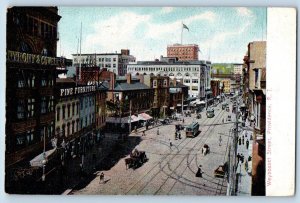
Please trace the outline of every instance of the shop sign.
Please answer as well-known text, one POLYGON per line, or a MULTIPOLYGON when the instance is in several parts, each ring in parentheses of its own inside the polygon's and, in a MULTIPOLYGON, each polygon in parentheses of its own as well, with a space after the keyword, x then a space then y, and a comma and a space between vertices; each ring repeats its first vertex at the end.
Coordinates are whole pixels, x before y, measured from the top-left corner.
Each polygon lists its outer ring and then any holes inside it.
POLYGON ((63 58, 50 57, 39 55, 32 54, 21 52, 7 50, 7 61, 10 62, 28 64, 33 64, 46 65, 50 65, 63 66, 65 62, 65 59, 63 58))

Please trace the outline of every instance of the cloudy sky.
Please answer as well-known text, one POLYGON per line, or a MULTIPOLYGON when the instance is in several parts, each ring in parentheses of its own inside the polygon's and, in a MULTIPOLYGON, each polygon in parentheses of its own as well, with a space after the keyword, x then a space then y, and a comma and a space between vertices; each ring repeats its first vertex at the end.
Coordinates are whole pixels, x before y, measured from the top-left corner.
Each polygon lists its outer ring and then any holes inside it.
POLYGON ((266 8, 235 8, 183 7, 75 7, 59 7, 59 13, 62 17, 59 23, 59 32, 60 40, 58 43, 58 55, 63 55, 71 59, 71 54, 76 54, 78 49, 78 40, 80 36, 80 25, 82 21, 82 53, 109 53, 119 51, 123 48, 128 48, 138 61, 145 60, 152 60, 162 55, 166 56, 166 48, 168 44, 180 43, 182 22, 189 28, 189 31, 184 28, 183 35, 183 44, 198 44, 200 48, 199 58, 202 60, 210 59, 213 63, 230 62, 241 63, 247 48, 247 44, 252 41, 266 40, 266 8))

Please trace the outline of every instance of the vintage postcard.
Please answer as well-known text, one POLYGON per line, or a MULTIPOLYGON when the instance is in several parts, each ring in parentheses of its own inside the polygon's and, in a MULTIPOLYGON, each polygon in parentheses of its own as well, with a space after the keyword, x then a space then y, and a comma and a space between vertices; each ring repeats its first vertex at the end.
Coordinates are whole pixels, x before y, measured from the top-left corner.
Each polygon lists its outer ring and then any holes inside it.
POLYGON ((21 7, 15 6, 7 8, 6 43, 6 91, 5 95, 6 109, 5 140, 5 192, 11 194, 101 195, 194 195, 217 196, 286 196, 295 194, 295 121, 296 55, 296 11, 290 8, 242 7, 21 7), (285 106, 280 102, 284 94, 289 98, 285 106))

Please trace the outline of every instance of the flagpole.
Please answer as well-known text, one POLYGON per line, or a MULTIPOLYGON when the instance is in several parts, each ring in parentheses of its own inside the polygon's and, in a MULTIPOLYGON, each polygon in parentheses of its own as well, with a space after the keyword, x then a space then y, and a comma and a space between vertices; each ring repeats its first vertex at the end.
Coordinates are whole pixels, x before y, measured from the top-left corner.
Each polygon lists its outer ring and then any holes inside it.
POLYGON ((182 42, 183 32, 183 21, 181 27, 182 27, 181 34, 181 44, 182 46, 182 42))
POLYGON ((81 24, 80 37, 80 56, 79 69, 79 83, 81 80, 81 48, 82 34, 82 21, 81 24))

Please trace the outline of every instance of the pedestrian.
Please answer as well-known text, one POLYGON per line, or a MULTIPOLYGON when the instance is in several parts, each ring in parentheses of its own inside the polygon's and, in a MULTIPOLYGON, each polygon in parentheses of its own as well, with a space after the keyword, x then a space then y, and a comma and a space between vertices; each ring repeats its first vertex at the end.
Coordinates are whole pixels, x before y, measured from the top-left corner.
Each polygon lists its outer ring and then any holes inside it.
POLYGON ((100 175, 99 178, 100 176, 100 180, 99 184, 104 183, 104 173, 102 171, 100 175))
POLYGON ((142 136, 145 136, 145 131, 143 131, 142 136))
POLYGON ((246 143, 246 149, 248 149, 249 145, 249 140, 247 138, 246 143))
POLYGON ((184 123, 184 119, 183 117, 182 123, 184 123))
POLYGON ((241 145, 241 138, 238 139, 239 145, 241 145))
POLYGON ((241 153, 240 157, 241 163, 244 163, 244 155, 241 153))
POLYGON ((171 140, 169 138, 170 150, 173 145, 171 140))
POLYGON ((247 138, 247 131, 245 131, 245 138, 247 138))
POLYGON ((242 137, 242 143, 244 146, 244 134, 242 137))
POLYGON ((178 135, 180 140, 181 138, 181 134, 179 130, 178 135))
POLYGON ((175 140, 177 140, 178 139, 177 134, 177 132, 175 132, 175 140))
POLYGON ((222 140, 221 134, 219 137, 219 146, 221 146, 222 140))
POLYGON ((202 173, 203 173, 201 168, 202 166, 203 165, 199 165, 198 168, 197 172, 195 176, 198 177, 202 177, 202 173))
POLYGON ((159 135, 159 127, 157 130, 157 135, 159 135))
POLYGON ((237 160, 239 163, 240 159, 240 154, 238 152, 237 156, 237 160))

